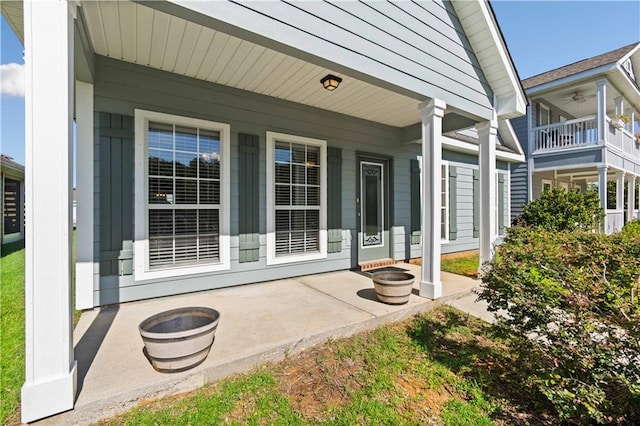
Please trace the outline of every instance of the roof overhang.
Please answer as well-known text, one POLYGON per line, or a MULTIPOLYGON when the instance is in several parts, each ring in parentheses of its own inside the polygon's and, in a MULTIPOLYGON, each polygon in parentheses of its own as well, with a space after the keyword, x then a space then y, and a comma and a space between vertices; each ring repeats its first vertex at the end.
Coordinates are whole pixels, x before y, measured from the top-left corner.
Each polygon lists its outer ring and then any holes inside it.
POLYGON ((457 13, 461 23, 473 48, 477 58, 495 95, 496 101, 494 105, 499 119, 508 119, 524 115, 526 111, 527 101, 516 70, 493 12, 488 2, 482 0, 475 2, 454 0, 452 3, 457 13))
MULTIPOLYGON (((633 81, 620 65, 624 61, 617 61, 575 74, 542 84, 526 89, 526 93, 529 99, 534 99, 544 97, 562 90, 569 90, 578 86, 582 86, 593 83, 595 88, 595 82, 600 79, 606 78, 608 82, 615 91, 607 94, 609 107, 613 104, 613 98, 622 94, 636 111, 640 111, 640 88, 637 82, 633 81)), ((640 78, 637 74, 635 78, 640 78)))
MULTIPOLYGON (((408 89, 398 82, 376 77, 374 72, 370 74, 341 63, 323 58, 320 62, 311 50, 293 46, 286 46, 275 38, 264 44, 265 39, 242 28, 244 22, 240 16, 237 25, 216 21, 222 32, 227 30, 231 34, 242 33, 247 50, 266 45, 273 47, 277 52, 299 61, 301 71, 307 74, 311 71, 316 73, 333 71, 346 75, 354 83, 350 93, 346 84, 333 94, 332 101, 325 99, 309 105, 365 119, 399 127, 420 121, 418 105, 430 96, 437 97, 438 93, 422 93, 408 89), (334 102, 340 93, 353 105, 354 93, 369 93, 369 100, 360 96, 362 106, 371 105, 370 97, 385 101, 378 102, 376 114, 362 114, 343 107, 347 102, 334 102)), ((516 117, 525 114, 526 100, 511 59, 490 6, 485 0, 472 2, 455 0, 452 4, 455 10, 494 95, 493 104, 499 119, 516 117)), ((192 8, 202 6, 195 2, 185 2, 180 0, 150 2, 73 2, 83 6, 87 33, 91 33, 96 23, 89 15, 100 5, 106 7, 128 5, 139 7, 152 7, 154 12, 167 15, 174 19, 184 19, 190 26, 197 25, 202 28, 208 26, 202 23, 211 19, 192 8)), ((18 37, 23 40, 23 1, 0 1, 3 14, 18 37)), ((456 113, 479 122, 492 118, 483 114, 475 115, 467 111, 462 104, 448 103, 447 113, 456 113)), ((115 12, 118 22, 112 27, 126 35, 135 32, 129 27, 132 17, 125 12, 115 12)), ((100 42, 91 34, 89 42, 98 54, 105 55, 99 48, 100 42)), ((136 63, 136 59, 106 55, 121 60, 126 60, 136 63)), ((120 45, 127 46, 132 41, 121 38, 120 45)), ((268 95, 288 99, 275 92, 268 95)), ((218 3, 216 9, 225 7, 224 3, 218 3)), ((110 11, 105 16, 114 16, 110 11)), ((295 102, 301 100, 289 99, 295 102)))

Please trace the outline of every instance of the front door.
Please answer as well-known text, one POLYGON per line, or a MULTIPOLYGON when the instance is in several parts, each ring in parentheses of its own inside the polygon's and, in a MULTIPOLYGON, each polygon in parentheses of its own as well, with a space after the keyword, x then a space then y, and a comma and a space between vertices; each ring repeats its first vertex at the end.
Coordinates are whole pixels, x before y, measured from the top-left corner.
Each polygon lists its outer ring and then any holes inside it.
POLYGON ((389 199, 389 189, 390 161, 386 159, 360 156, 358 160, 358 195, 357 199, 358 231, 358 263, 390 257, 389 214, 390 210, 389 199))

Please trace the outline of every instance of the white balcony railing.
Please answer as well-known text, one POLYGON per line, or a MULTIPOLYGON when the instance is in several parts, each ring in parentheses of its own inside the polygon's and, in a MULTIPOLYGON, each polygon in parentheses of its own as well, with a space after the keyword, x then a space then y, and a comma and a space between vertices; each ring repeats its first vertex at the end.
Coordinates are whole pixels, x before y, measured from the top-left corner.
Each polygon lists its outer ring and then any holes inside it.
POLYGON ((610 234, 620 231, 624 225, 624 210, 614 210, 606 209, 605 226, 605 233, 610 234))
POLYGON ((632 133, 622 128, 617 128, 612 125, 608 126, 607 142, 617 148, 632 156, 636 157, 640 156, 640 147, 638 143, 636 143, 635 138, 632 133))
MULTIPOLYGON (((571 148, 594 145, 599 144, 596 116, 593 115, 558 123, 531 128, 530 140, 532 141, 532 152, 535 153, 555 151, 559 151, 571 148)), ((617 128, 611 124, 611 120, 608 116, 605 134, 607 144, 620 150, 636 158, 640 158, 640 143, 631 132, 623 128, 617 128)))
POLYGON ((595 115, 558 123, 532 128, 531 133, 531 137, 533 152, 562 150, 564 149, 589 145, 594 145, 598 143, 597 123, 595 115))

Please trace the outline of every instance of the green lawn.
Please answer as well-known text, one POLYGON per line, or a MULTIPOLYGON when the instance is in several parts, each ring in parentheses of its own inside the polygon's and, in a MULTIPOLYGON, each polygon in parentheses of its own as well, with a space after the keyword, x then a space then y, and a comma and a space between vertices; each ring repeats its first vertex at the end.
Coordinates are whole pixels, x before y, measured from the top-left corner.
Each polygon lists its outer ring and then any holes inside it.
MULTIPOLYGON (((24 241, 2 246, 0 262, 0 425, 19 423, 20 417, 19 409, 20 391, 24 381, 25 351, 24 345, 25 337, 24 312, 24 241)), ((76 241, 74 231, 73 240, 73 265, 75 265, 76 241)), ((81 311, 74 311, 74 326, 81 316, 81 311)))
POLYGON ((452 273, 476 278, 479 265, 479 255, 475 254, 474 255, 444 259, 441 261, 441 270, 452 273))
POLYGON ((543 398, 524 385, 523 371, 515 371, 511 366, 512 356, 504 341, 493 335, 490 326, 449 307, 442 306, 431 312, 400 323, 388 325, 348 338, 327 342, 290 357, 283 362, 261 366, 249 373, 233 376, 190 393, 142 403, 138 408, 100 423, 108 425, 139 425, 255 424, 312 425, 322 424, 343 425, 364 424, 391 425, 440 424, 448 425, 553 424, 553 418, 543 398))
POLYGON ((24 381, 24 255, 23 242, 3 246, 0 261, 0 374, 0 424, 14 423, 19 421, 18 407, 21 387, 24 381))

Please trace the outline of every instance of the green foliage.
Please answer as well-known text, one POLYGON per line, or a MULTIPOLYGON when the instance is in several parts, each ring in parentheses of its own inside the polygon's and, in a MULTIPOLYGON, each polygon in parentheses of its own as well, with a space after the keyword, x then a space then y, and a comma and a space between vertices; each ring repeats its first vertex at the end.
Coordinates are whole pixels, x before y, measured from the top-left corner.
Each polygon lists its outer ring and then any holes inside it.
POLYGON ((539 199, 534 200, 525 205, 522 214, 515 219, 515 225, 534 227, 540 227, 548 230, 563 231, 569 231, 578 229, 585 230, 597 229, 604 219, 604 213, 600 205, 598 193, 594 191, 582 192, 578 190, 566 191, 560 188, 555 188, 551 191, 543 192, 539 199))
POLYGON ((507 312, 497 322, 497 326, 516 334, 517 338, 511 340, 515 352, 519 354, 518 363, 522 369, 531 368, 530 382, 551 401, 563 421, 586 423, 640 423, 640 305, 637 299, 637 281, 640 274, 640 237, 635 232, 625 232, 609 236, 590 232, 555 232, 540 228, 511 227, 483 279, 480 298, 488 302, 490 310, 507 312))
POLYGON ((622 229, 621 232, 628 235, 640 238, 640 220, 634 220, 625 224, 622 229))
POLYGON ((22 249, 22 241, 17 243, 9 244, 2 247, 2 256, 0 260, 0 349, 1 353, 0 368, 0 424, 14 423, 19 420, 16 410, 19 404, 20 390, 24 380, 24 249, 22 249))

